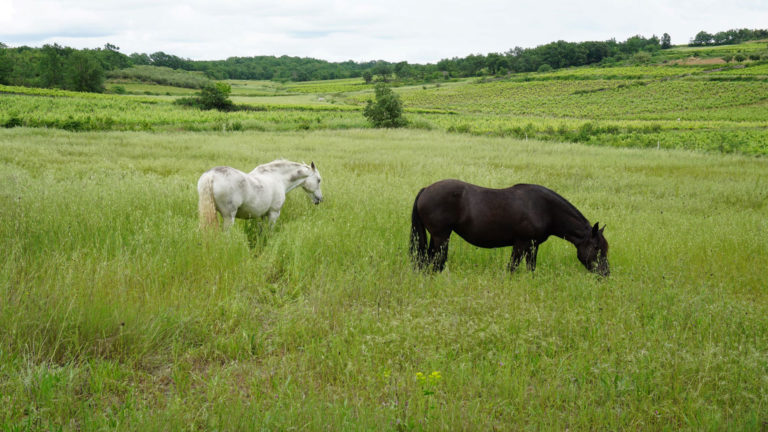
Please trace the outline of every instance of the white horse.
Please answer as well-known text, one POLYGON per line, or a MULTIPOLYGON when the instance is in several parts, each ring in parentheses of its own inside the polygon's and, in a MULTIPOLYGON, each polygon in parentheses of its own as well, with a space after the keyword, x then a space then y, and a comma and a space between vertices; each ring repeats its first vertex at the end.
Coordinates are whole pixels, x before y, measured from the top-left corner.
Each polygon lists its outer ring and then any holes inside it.
POLYGON ((321 176, 313 162, 309 165, 285 160, 276 160, 257 167, 248 174, 228 166, 215 167, 202 174, 198 183, 200 225, 205 227, 218 225, 217 210, 223 217, 223 229, 227 230, 234 222, 234 218, 249 219, 267 215, 272 227, 280 214, 287 193, 300 185, 317 205, 324 199, 320 188, 321 176))

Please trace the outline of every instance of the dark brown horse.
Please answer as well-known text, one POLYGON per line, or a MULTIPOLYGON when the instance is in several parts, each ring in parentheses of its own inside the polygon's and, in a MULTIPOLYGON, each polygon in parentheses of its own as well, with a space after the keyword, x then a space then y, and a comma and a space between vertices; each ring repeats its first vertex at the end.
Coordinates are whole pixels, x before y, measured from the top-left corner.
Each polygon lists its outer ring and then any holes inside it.
POLYGON ((603 235, 604 228, 599 228, 596 222, 593 227, 579 210, 554 191, 539 185, 520 184, 504 189, 490 189, 455 180, 442 180, 420 190, 416 197, 413 207, 410 251, 415 264, 421 269, 431 265, 434 271, 442 271, 445 265, 450 235, 453 231, 473 245, 485 248, 513 246, 509 270, 514 271, 525 256, 528 270, 535 270, 538 246, 553 235, 564 239, 576 245, 578 258, 587 269, 604 276, 609 275, 609 266, 607 258, 608 244, 603 235), (427 246, 427 230, 431 237, 427 246))

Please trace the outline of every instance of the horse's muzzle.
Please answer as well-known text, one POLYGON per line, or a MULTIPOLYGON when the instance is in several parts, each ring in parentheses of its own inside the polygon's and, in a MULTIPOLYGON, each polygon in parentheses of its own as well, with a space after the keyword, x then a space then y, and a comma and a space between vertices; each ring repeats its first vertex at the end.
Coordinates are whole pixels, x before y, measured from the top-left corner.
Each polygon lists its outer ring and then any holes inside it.
POLYGON ((600 275, 601 276, 606 277, 610 276, 610 269, 608 264, 607 261, 604 263, 602 263, 595 268, 594 272, 600 275))

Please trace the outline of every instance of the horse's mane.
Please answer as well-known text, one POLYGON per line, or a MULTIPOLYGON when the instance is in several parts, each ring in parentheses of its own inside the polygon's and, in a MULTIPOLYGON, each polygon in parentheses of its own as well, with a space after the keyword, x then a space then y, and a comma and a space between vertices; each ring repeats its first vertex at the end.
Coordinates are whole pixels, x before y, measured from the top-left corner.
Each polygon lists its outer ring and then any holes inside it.
POLYGON ((588 219, 571 203, 563 197, 556 192, 543 186, 539 186, 542 190, 546 192, 550 197, 569 210, 572 214, 586 225, 590 225, 588 219))
POLYGON ((278 159, 258 166, 254 169, 261 173, 267 172, 271 172, 275 170, 279 169, 285 166, 296 166, 294 165, 303 166, 308 166, 303 163, 295 162, 284 159, 278 159))

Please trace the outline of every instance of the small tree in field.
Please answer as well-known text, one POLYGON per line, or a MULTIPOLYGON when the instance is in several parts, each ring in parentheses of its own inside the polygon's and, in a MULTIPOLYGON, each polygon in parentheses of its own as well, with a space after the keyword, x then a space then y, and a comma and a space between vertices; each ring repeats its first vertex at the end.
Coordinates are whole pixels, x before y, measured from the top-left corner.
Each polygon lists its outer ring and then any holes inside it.
POLYGON ((201 90, 198 96, 181 98, 177 99, 174 103, 187 106, 196 107, 200 109, 209 110, 216 109, 220 111, 234 111, 236 108, 232 101, 228 99, 231 89, 229 84, 221 82, 216 82, 205 85, 201 90))
POLYGON ((375 100, 369 100, 363 112, 364 116, 376 127, 380 127, 393 128, 405 126, 407 123, 406 119, 402 116, 403 107, 399 96, 393 92, 389 86, 382 82, 378 82, 375 87, 375 100))
POLYGON ((667 49, 671 48, 671 37, 668 33, 664 33, 661 39, 661 49, 667 49))
POLYGON ((223 82, 217 82, 215 83, 204 86, 201 90, 199 99, 204 109, 215 109, 223 111, 228 111, 232 109, 233 105, 232 101, 228 99, 232 87, 228 84, 223 82))

